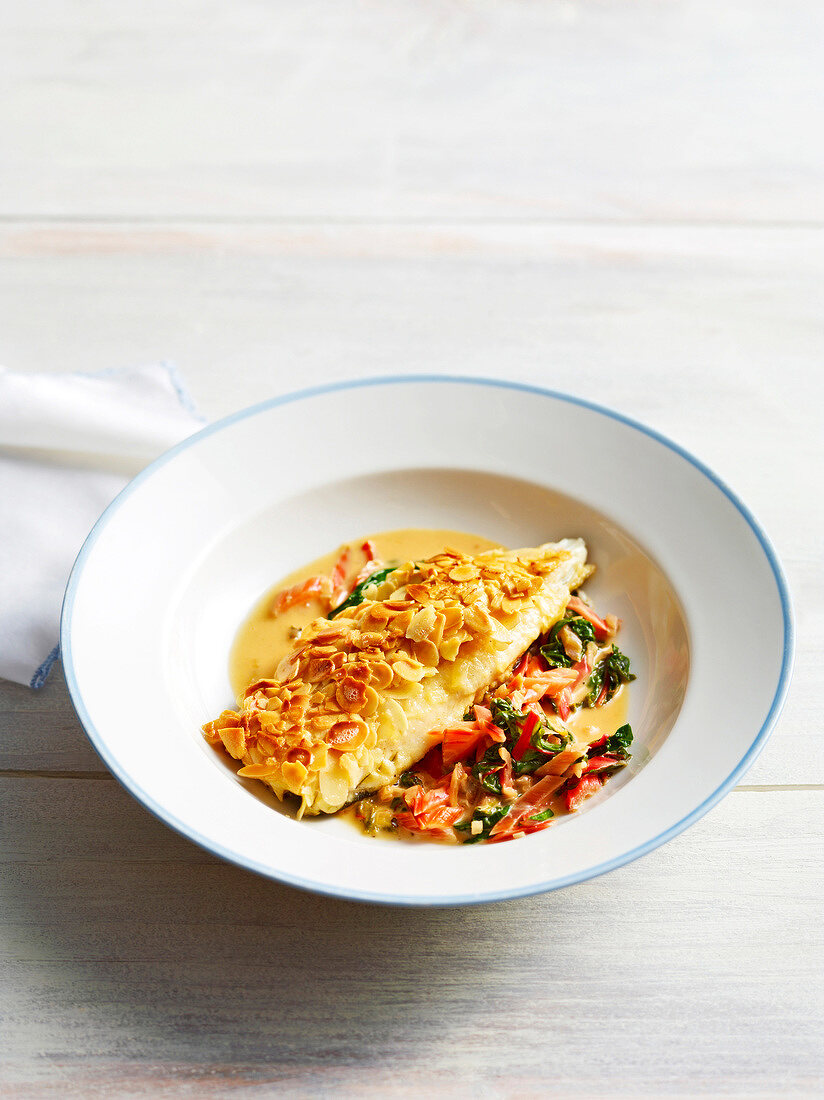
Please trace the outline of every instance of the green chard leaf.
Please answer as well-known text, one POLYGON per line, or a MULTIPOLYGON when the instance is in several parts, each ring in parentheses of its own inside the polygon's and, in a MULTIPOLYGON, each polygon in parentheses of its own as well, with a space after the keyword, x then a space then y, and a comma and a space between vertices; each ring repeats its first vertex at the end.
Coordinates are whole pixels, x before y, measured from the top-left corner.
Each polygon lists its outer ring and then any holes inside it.
POLYGON ((488 839, 491 830, 497 822, 503 818, 509 812, 510 804, 503 803, 488 809, 476 809, 469 819, 454 826, 457 831, 470 832, 472 821, 480 821, 482 825, 482 831, 475 835, 469 835, 463 843, 474 843, 488 839))
POLYGON ((496 742, 488 748, 480 760, 475 763, 472 768, 472 773, 483 788, 490 793, 499 795, 503 794, 499 772, 503 768, 504 764, 499 752, 499 746, 496 742))
POLYGON ((613 683, 627 683, 635 680, 636 676, 630 672, 630 659, 624 654, 614 645, 611 653, 606 660, 613 683))
POLYGON ((539 813, 531 816, 526 820, 538 823, 548 820, 554 817, 554 811, 549 808, 539 813))
POLYGON ((601 692, 605 679, 609 678, 609 685, 606 696, 607 701, 612 698, 621 683, 631 682, 636 677, 631 673, 629 658, 613 645, 612 652, 608 655, 595 667, 587 682, 587 698, 590 705, 594 705, 601 692))
POLYGON ((491 708, 493 721, 507 736, 507 741, 516 741, 520 735, 520 726, 527 715, 527 711, 519 711, 510 700, 496 697, 492 700, 491 708))
POLYGON ((593 670, 587 681, 587 701, 591 707, 594 705, 600 694, 603 686, 606 667, 606 661, 601 661, 593 670))
POLYGON ((584 649, 589 641, 595 641, 594 629, 592 624, 584 618, 573 614, 566 617, 559 621, 549 632, 546 643, 540 647, 540 653, 550 667, 571 667, 575 662, 567 655, 559 636, 560 632, 566 625, 579 639, 584 649))
POLYGON ((614 753, 618 755, 625 756, 629 756, 629 750, 633 740, 633 732, 630 724, 624 724, 612 735, 608 738, 604 746, 599 751, 600 754, 614 753))
POLYGON ((560 642, 554 642, 540 647, 539 652, 550 668, 561 667, 571 667, 573 662, 567 655, 560 642))
POLYGON ((544 762, 546 762, 546 755, 555 756, 568 747, 572 740, 571 734, 564 730, 558 730, 546 722, 539 726, 531 738, 532 747, 544 754, 544 762))
POLYGON ((564 626, 568 626, 572 632, 576 634, 585 648, 587 642, 596 641, 595 637, 593 624, 586 619, 580 616, 573 616, 562 621, 557 628, 552 628, 554 630, 564 626))
POLYGON ((512 764, 513 776, 518 777, 531 774, 544 764, 548 762, 548 758, 545 754, 530 748, 518 761, 513 759, 512 764))
POLYGON ((361 821, 364 829, 368 835, 375 836, 377 832, 376 817, 376 808, 370 803, 360 803, 356 811, 356 815, 361 821))

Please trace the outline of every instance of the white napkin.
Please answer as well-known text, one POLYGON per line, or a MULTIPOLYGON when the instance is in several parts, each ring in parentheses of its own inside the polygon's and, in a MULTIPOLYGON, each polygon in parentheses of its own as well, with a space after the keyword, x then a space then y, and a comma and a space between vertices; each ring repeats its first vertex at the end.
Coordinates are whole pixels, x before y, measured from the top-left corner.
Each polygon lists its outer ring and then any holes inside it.
POLYGON ((197 414, 171 363, 89 374, 20 374, 0 368, 0 677, 40 688, 58 655, 57 641, 62 598, 72 564, 88 532, 107 505, 134 474, 164 450, 199 428, 205 421, 197 414))

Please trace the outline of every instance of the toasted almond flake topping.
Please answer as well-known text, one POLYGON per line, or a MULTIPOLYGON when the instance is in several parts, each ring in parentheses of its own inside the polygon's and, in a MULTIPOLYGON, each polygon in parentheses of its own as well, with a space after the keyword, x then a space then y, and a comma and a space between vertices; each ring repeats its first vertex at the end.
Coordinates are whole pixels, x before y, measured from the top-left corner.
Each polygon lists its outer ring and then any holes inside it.
POLYGON ((418 682, 423 677, 424 671, 423 666, 418 663, 414 658, 400 658, 393 663, 392 668, 394 676, 396 680, 418 682))
POLYGON ((378 659, 370 662, 371 682, 379 691, 386 688, 392 683, 392 669, 383 659, 378 659))
POLYGON ((333 672, 335 667, 332 661, 329 657, 313 657, 308 663, 304 671, 304 675, 308 683, 317 683, 329 677, 333 672))
POLYGON ((246 748, 246 738, 243 729, 237 728, 224 728, 219 730, 220 737, 226 749, 233 758, 242 759, 246 748))
POLYGON ((519 611, 521 606, 522 600, 521 598, 512 598, 504 596, 501 600, 501 610, 506 614, 513 614, 519 611))
POLYGON ((477 579, 479 575, 479 570, 471 562, 453 567, 448 574, 449 579, 456 582, 460 582, 469 581, 477 579))
POLYGON ((366 724, 362 721, 356 720, 346 720, 338 723, 333 727, 326 740, 328 747, 339 750, 348 750, 362 744, 365 739, 367 732, 366 724))
POLYGON ((377 691, 370 686, 366 686, 364 693, 364 703, 360 708, 359 713, 364 717, 370 717, 376 713, 379 705, 379 697, 377 691))
MULTIPOLYGON (((280 768, 275 760, 270 763, 258 763, 244 766, 237 771, 238 776, 245 778, 264 779, 273 777, 277 775, 280 768)), ((283 767, 288 767, 288 764, 283 767)))
POLYGON ((455 660, 459 651, 461 643, 461 638, 454 636, 441 643, 439 650, 441 657, 447 661, 451 662, 455 660))
POLYGON ((294 793, 299 793, 309 774, 307 767, 299 761, 292 762, 286 761, 282 767, 282 774, 285 785, 294 793))
POLYGON ((429 601, 430 597, 430 592, 427 586, 421 583, 407 584, 407 595, 413 600, 418 603, 423 604, 429 601))
POLYGON ((437 646, 432 642, 428 638, 414 644, 413 650, 415 658, 423 665, 432 668, 436 667, 439 662, 439 652, 437 646))
POLYGON ((429 640, 438 646, 444 636, 445 618, 442 612, 436 612, 435 622, 432 629, 429 634, 429 640))
POLYGON ((423 608, 413 616, 405 632, 405 636, 413 642, 417 642, 421 641, 429 635, 435 625, 437 614, 434 608, 430 605, 423 608))
POLYGON ((410 609, 396 614, 388 625, 388 631, 391 636, 399 637, 405 634, 414 616, 414 612, 410 609))
POLYGON ((443 612, 444 620, 444 634, 448 635, 463 625, 463 609, 459 605, 453 604, 446 607, 443 612))
POLYGON ((493 631, 494 627, 494 622, 482 603, 476 603, 467 608, 464 617, 464 622, 468 630, 478 635, 486 635, 493 631))
POLYGON ((362 681, 347 677, 338 685, 335 694, 336 701, 343 710, 353 712, 361 710, 366 700, 365 690, 366 686, 362 681))
POLYGON ((347 752, 341 755, 340 760, 340 765, 346 773, 349 779, 350 786, 354 786, 360 777, 360 770, 357 758, 353 753, 347 752))
POLYGON ((296 674, 299 662, 297 654, 287 654, 279 663, 276 674, 278 680, 283 681, 288 681, 296 674))

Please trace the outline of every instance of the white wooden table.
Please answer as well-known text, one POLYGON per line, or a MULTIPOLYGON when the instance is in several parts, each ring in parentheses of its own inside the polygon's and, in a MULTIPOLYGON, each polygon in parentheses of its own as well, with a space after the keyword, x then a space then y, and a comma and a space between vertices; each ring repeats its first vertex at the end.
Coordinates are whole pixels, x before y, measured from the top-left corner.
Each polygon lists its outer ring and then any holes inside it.
MULTIPOLYGON (((824 6, 801 0, 635 0, 327 0, 95 4, 57 0, 6 6, 0 49, 0 358, 13 369, 78 370, 173 357, 209 417, 311 382, 404 370, 492 374, 558 386, 642 419, 702 456, 749 502, 772 536, 788 570, 798 618, 799 654, 791 699, 769 745, 741 786, 690 831, 633 865, 558 894, 466 910, 400 911, 321 899, 270 883, 213 859, 154 820, 103 770, 76 721, 59 672, 41 693, 0 683, 0 1094, 16 1097, 293 1096, 804 1096, 824 1093, 822 1026, 824 767, 821 715, 824 622, 822 476, 824 209, 824 6)), ((721 645, 735 639, 735 624, 719 623, 721 645)))

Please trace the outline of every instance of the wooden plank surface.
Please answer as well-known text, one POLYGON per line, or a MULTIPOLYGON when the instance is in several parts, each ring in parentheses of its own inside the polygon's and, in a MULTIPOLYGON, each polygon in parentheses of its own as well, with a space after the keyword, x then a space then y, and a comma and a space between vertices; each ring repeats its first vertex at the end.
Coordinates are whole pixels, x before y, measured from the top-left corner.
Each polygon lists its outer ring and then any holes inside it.
POLYGON ((692 219, 808 222, 824 215, 824 153, 817 137, 824 129, 823 8, 805 0, 693 0, 631 3, 422 0, 276 2, 249 0, 229 5, 208 0, 148 1, 136 6, 51 0, 45 3, 8 5, 0 70, 0 115, 3 209, 12 215, 303 217, 506 217, 692 219))
MULTIPOLYGON (((820 506, 824 243, 824 7, 801 0, 639 2, 459 0, 254 0, 124 4, 50 0, 7 8, 0 44, 0 362, 20 370, 84 370, 174 358, 210 419, 302 384, 401 371, 488 374, 556 387, 646 421, 698 454, 740 492, 766 526, 787 568, 798 620, 799 656, 789 703, 769 745, 737 790, 689 832, 630 867, 553 895, 466 910, 398 911, 322 899, 276 885, 219 862, 154 820, 107 775, 77 724, 59 668, 42 693, 0 682, 0 1094, 17 1098, 207 1096, 451 1097, 822 1096, 824 746, 819 734, 824 662, 824 509, 820 506)), ((718 624, 723 641, 737 644, 733 624, 718 624)))
POLYGON ((735 793, 685 835, 619 873, 544 897, 462 910, 395 910, 324 899, 282 887, 218 861, 177 836, 140 808, 113 780, 32 779, 2 781, 4 942, 0 980, 6 1013, 2 1032, 4 1079, 20 1095, 153 1096, 172 1084, 180 1096, 208 1095, 223 1083, 229 1095, 257 1095, 267 1082, 295 1095, 407 1096, 421 1089, 457 1096, 634 1095, 809 1095, 819 1086, 821 984, 808 981, 824 964, 820 911, 824 792, 735 793))

